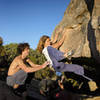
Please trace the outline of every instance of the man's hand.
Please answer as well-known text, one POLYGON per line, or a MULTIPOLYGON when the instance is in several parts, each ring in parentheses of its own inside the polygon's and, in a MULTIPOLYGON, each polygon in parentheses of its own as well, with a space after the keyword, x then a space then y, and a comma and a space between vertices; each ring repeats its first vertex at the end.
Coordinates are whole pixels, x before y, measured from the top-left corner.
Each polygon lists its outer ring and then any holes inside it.
POLYGON ((26 62, 29 62, 30 60, 31 59, 26 59, 26 62))
POLYGON ((44 68, 51 63, 48 61, 46 61, 42 66, 42 68, 44 68))

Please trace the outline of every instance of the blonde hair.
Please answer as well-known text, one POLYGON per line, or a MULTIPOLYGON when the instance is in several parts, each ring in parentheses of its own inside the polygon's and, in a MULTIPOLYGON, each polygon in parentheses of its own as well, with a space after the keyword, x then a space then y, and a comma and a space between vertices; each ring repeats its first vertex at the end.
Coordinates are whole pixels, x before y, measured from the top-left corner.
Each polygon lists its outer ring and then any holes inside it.
POLYGON ((45 41, 49 38, 51 37, 44 35, 40 38, 37 48, 37 52, 38 50, 41 54, 42 52, 42 51, 44 48, 45 41))

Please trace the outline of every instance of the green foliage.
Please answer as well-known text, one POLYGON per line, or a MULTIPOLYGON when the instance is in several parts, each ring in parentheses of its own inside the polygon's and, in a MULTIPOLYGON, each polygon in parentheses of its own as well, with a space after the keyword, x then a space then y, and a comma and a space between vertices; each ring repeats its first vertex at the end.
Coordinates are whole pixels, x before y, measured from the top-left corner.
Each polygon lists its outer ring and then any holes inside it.
POLYGON ((6 51, 6 53, 8 57, 7 59, 8 65, 9 66, 14 58, 15 58, 16 55, 17 57, 17 48, 18 44, 11 43, 11 44, 6 45, 4 46, 6 51))
POLYGON ((3 40, 1 36, 0 38, 0 46, 2 46, 3 42, 3 40))
POLYGON ((6 53, 4 47, 2 46, 0 46, 0 67, 6 67, 7 65, 7 60, 6 62, 7 58, 6 53))
POLYGON ((44 55, 41 54, 35 50, 31 49, 30 48, 29 58, 36 64, 44 64, 42 63, 46 60, 45 59, 44 55))
POLYGON ((52 78, 56 77, 55 71, 52 70, 48 67, 46 67, 46 68, 39 71, 35 72, 35 78, 38 79, 54 79, 52 78))
POLYGON ((3 46, 0 46, 0 56, 5 56, 5 50, 3 46))

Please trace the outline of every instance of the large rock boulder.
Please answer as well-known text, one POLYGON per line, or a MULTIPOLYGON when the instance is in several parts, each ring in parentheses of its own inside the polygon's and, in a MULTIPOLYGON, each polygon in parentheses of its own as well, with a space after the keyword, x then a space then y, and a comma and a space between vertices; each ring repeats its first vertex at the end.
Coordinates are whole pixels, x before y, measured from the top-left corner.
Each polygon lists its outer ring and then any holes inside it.
POLYGON ((95 58, 100 64, 100 0, 71 0, 71 1, 68 7, 65 12, 62 20, 59 24, 55 29, 52 35, 51 39, 53 40, 55 36, 55 34, 58 34, 57 31, 58 30, 60 29, 61 31, 58 36, 58 42, 62 37, 62 32, 64 29, 66 33, 66 37, 65 40, 63 44, 60 48, 60 50, 65 52, 67 49, 67 51, 74 50, 75 52, 73 56, 74 57, 91 57, 95 58))

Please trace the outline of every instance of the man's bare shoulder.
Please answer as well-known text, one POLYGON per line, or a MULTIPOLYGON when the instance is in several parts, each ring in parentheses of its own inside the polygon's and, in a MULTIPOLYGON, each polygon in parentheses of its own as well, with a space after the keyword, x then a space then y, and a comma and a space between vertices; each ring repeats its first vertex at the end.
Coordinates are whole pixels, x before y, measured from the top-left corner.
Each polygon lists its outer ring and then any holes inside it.
POLYGON ((10 66, 10 68, 16 68, 16 66, 18 66, 20 62, 20 57, 18 56, 16 57, 15 57, 10 66))
POLYGON ((13 62, 18 63, 22 62, 22 60, 20 56, 19 56, 15 57, 15 59, 13 61, 13 62))
POLYGON ((20 56, 19 56, 15 57, 15 58, 12 62, 10 66, 13 68, 15 68, 21 65, 23 65, 23 61, 20 56))

